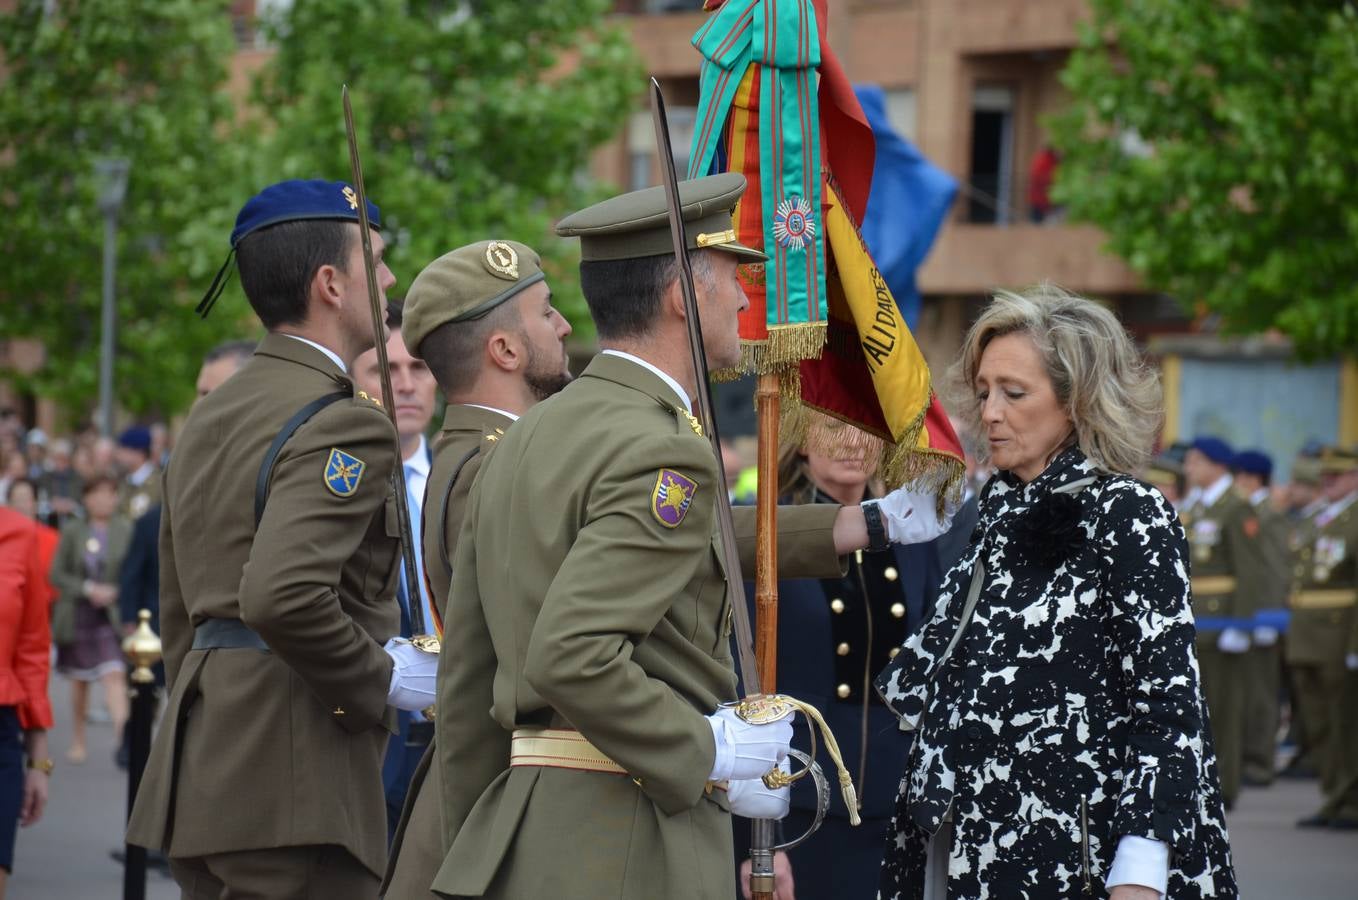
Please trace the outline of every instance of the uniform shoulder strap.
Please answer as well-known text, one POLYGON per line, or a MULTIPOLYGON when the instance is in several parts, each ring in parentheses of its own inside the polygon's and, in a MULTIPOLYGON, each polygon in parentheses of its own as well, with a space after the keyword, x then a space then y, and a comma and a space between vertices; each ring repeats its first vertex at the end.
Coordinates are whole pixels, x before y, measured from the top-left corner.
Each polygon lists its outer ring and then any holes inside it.
POLYGON ((352 399, 353 395, 347 391, 336 391, 313 400, 297 411, 285 424, 276 436, 267 451, 257 477, 254 504, 255 520, 256 528, 260 524, 266 503, 272 469, 283 446, 298 428, 322 409, 341 399, 352 399))
POLYGON ((441 536, 446 535, 448 507, 452 492, 466 464, 481 451, 479 442, 463 456, 454 469, 443 494, 439 515, 439 549, 440 559, 446 575, 451 576, 452 570, 451 560, 448 555, 447 542, 441 536))

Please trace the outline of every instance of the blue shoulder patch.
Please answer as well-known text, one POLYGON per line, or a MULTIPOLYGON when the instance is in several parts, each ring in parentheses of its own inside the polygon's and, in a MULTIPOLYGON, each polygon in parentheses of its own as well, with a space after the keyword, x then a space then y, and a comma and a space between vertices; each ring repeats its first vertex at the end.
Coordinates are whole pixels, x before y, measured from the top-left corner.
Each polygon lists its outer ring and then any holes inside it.
POLYGON ((338 497, 347 498, 354 494, 359 484, 366 465, 362 460, 337 448, 332 448, 325 467, 324 480, 326 488, 338 497))

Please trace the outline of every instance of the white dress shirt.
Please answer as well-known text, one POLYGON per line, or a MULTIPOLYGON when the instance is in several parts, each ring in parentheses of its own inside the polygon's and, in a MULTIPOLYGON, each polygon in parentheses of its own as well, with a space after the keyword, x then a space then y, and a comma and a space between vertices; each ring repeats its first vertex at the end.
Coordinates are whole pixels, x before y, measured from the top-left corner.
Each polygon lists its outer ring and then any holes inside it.
POLYGON ((332 360, 341 371, 347 375, 347 367, 341 358, 335 352, 324 346, 316 342, 300 336, 292 334, 285 334, 285 336, 301 342, 310 346, 325 354, 328 358, 332 360))
POLYGON ((604 349, 601 354, 616 356, 630 361, 646 369, 654 374, 673 390, 676 398, 680 399, 685 409, 692 409, 692 399, 677 381, 671 376, 653 364, 635 355, 614 349, 604 349))

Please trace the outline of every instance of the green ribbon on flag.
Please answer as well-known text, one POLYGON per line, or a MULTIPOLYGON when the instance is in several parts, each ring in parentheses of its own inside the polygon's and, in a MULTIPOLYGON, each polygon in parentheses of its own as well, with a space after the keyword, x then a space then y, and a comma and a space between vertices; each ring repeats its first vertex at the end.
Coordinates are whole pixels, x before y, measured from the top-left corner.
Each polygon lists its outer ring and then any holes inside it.
POLYGON ((766 322, 770 329, 789 325, 822 324, 826 321, 824 244, 819 111, 815 70, 820 65, 820 43, 815 13, 810 0, 727 2, 693 38, 693 44, 705 58, 700 75, 700 99, 688 177, 707 174, 723 137, 724 123, 748 65, 760 66, 759 129, 763 248, 770 258, 766 266, 766 322))

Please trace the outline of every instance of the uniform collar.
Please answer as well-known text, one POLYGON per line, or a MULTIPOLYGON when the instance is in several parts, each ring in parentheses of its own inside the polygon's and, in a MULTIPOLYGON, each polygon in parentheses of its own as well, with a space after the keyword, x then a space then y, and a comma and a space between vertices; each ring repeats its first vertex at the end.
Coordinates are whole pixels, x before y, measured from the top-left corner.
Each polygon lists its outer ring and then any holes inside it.
POLYGON ((327 356, 341 372, 347 375, 347 367, 341 358, 332 350, 312 340, 293 334, 285 334, 285 336, 301 342, 310 346, 318 350, 327 356))
POLYGON ((1233 478, 1228 474, 1220 477, 1211 485, 1203 490, 1201 496, 1202 505, 1206 508, 1214 505, 1232 486, 1233 478))
POLYGON ((692 399, 677 381, 671 376, 653 364, 635 355, 615 349, 604 349, 599 356, 610 356, 629 361, 643 368, 657 377, 668 387, 686 410, 692 410, 692 399))
POLYGON ((447 433, 462 431, 482 432, 489 428, 504 426, 508 422, 516 421, 517 417, 505 411, 477 404, 451 404, 446 407, 442 432, 447 433))
POLYGON ((506 418, 513 422, 518 420, 519 416, 504 410, 491 406, 479 404, 464 404, 467 406, 497 414, 506 418))
POLYGON ((255 356, 267 356, 309 367, 352 389, 352 385, 347 376, 347 371, 336 355, 312 341, 277 332, 270 332, 263 337, 255 352, 255 356))

